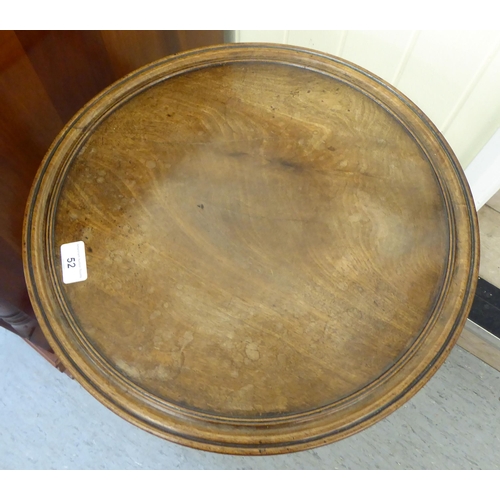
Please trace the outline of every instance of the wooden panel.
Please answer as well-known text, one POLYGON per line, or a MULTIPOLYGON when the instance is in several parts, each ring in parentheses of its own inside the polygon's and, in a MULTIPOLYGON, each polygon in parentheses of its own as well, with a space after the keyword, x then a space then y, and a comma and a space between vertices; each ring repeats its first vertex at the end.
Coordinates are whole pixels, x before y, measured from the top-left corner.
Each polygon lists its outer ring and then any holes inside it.
MULTIPOLYGON (((0 299, 4 298, 29 314, 33 315, 25 285, 21 257, 22 223, 26 202, 34 175, 42 158, 53 139, 63 125, 37 74, 18 39, 12 31, 0 31, 0 173, 2 181, 0 185, 0 299)), ((10 325, 2 325, 9 329, 10 325)))
POLYGON ((102 31, 101 34, 114 72, 115 80, 145 64, 168 55, 206 45, 214 45, 223 43, 223 36, 221 31, 142 31, 133 30, 129 31, 102 31))
POLYGON ((99 31, 17 31, 17 35, 50 97, 64 122, 68 121, 76 111, 101 90, 113 82, 114 78, 106 50, 99 31))
POLYGON ((153 61, 178 50, 178 46, 177 37, 168 32, 163 33, 156 31, 138 31, 130 30, 128 31, 102 31, 101 35, 107 50, 112 68, 113 68, 115 79, 122 77, 142 65, 153 61))
POLYGON ((179 41, 179 50, 184 51, 207 45, 215 45, 223 43, 224 39, 224 35, 222 31, 210 30, 201 31, 185 30, 180 30, 175 32, 179 41))
MULTIPOLYGON (((25 313, 33 315, 33 313, 25 284, 22 261, 18 252, 13 249, 7 244, 3 238, 0 238, 0 270, 1 274, 0 285, 0 300, 4 299, 15 305, 25 313)), ((2 325, 9 329, 10 327, 2 325)))
POLYGON ((2 163, 2 170, 15 171, 20 178, 30 183, 41 159, 53 139, 63 124, 35 69, 26 55, 21 44, 13 32, 0 31, 0 156, 2 163), (19 165, 30 165, 29 169, 18 169, 19 165))

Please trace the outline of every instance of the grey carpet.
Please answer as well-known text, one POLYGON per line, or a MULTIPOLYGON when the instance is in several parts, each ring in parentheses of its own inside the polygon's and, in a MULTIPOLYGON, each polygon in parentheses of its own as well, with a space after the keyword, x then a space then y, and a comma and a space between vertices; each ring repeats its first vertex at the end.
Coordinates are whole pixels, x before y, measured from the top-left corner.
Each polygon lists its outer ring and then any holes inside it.
POLYGON ((387 418, 368 429, 343 441, 309 451, 269 457, 245 457, 221 455, 203 452, 173 444, 144 432, 115 415, 92 397, 75 381, 60 373, 20 339, 0 327, 0 469, 500 469, 500 373, 456 346, 447 361, 434 377, 413 399, 387 418))

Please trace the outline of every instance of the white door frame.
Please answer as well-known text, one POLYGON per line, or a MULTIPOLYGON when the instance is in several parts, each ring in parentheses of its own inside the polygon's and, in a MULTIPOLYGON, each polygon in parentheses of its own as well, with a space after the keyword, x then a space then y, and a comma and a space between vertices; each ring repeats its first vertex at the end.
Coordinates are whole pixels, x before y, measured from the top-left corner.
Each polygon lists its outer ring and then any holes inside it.
POLYGON ((477 211, 484 206, 495 193, 500 190, 500 127, 488 142, 470 164, 465 171, 472 193, 477 211))

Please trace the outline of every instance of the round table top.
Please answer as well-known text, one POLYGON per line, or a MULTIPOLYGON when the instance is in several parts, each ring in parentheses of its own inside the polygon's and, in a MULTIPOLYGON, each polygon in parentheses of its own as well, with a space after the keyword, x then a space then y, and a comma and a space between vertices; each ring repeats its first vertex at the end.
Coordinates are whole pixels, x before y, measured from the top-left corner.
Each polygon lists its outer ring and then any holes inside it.
POLYGON ((204 450, 242 454, 269 454, 307 449, 348 436, 383 418, 410 398, 440 366, 460 334, 470 308, 478 272, 478 233, 475 209, 463 171, 446 141, 422 111, 393 87, 367 71, 335 57, 296 47, 261 44, 237 44, 192 51, 152 63, 112 85, 81 110, 59 135, 44 160, 33 187, 25 220, 25 269, 30 294, 39 321, 55 351, 85 389, 118 414, 156 435, 204 450))

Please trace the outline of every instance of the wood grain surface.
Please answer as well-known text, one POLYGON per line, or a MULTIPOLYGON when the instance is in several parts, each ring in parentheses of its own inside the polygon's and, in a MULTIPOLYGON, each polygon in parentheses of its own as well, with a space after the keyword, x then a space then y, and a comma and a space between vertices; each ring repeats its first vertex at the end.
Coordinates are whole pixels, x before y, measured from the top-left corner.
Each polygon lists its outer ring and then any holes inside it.
MULTIPOLYGON (((117 80, 132 71, 159 58, 184 50, 223 42, 223 31, 172 31, 26 30, 2 30, 0 34, 0 175, 1 179, 0 188, 0 305, 16 307, 35 321, 24 278, 22 260, 22 238, 23 216, 30 189, 37 170, 47 150, 66 122, 90 99, 117 80)), ((0 318, 0 325, 14 331, 13 327, 0 318)))
POLYGON ((461 167, 440 134, 420 110, 384 81, 342 60, 306 50, 282 46, 252 44, 214 47, 158 61, 113 85, 88 104, 64 129, 46 156, 32 191, 25 226, 25 264, 30 293, 38 316, 54 349, 86 388, 115 412, 149 431, 182 444, 219 452, 258 454, 296 451, 340 439, 366 427, 397 408, 424 384, 444 360, 465 323, 477 278, 478 246, 476 213, 461 167), (84 241, 89 279, 67 285, 62 284, 60 246, 75 241, 84 241))

